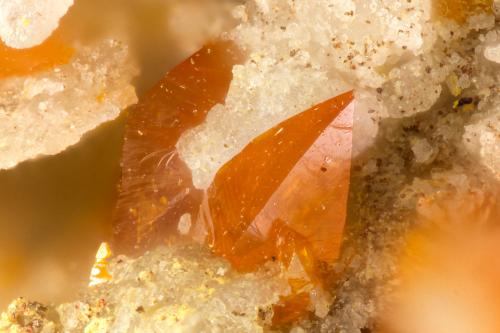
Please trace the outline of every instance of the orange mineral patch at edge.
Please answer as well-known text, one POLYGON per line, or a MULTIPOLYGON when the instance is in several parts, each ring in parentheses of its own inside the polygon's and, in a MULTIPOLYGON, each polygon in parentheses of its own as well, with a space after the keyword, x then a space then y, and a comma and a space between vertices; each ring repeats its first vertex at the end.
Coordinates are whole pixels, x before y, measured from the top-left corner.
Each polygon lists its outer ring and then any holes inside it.
POLYGON ((224 102, 232 77, 232 69, 234 65, 242 62, 244 57, 236 45, 229 41, 219 41, 206 46, 170 71, 140 102, 129 114, 126 127, 122 161, 122 174, 117 205, 115 210, 114 227, 116 245, 127 253, 132 249, 143 249, 162 241, 174 231, 180 218, 187 213, 194 217, 198 211, 203 193, 193 187, 190 170, 178 156, 175 145, 183 132, 202 123, 208 112, 214 105, 224 102))
POLYGON ((10 48, 0 41, 0 79, 12 76, 20 76, 27 75, 41 71, 50 69, 54 67, 68 63, 75 51, 70 46, 63 42, 58 33, 55 33, 42 44, 29 49, 20 49, 10 48))
POLYGON ((376 331, 382 333, 404 333, 408 332, 421 333, 435 332, 482 333, 498 332, 500 325, 500 262, 498 255, 500 248, 500 204, 497 199, 498 191, 486 192, 467 189, 461 193, 446 193, 446 189, 436 194, 421 198, 415 225, 407 234, 405 244, 399 256, 395 272, 398 283, 390 295, 379 320, 383 331, 376 331))
POLYGON ((436 11, 439 16, 454 20, 459 23, 463 23, 467 21, 468 17, 475 15, 482 12, 488 13, 492 12, 493 0, 436 0, 435 5, 436 11))
POLYGON ((220 169, 208 191, 199 219, 208 232, 208 242, 215 252, 225 257, 239 270, 250 271, 269 260, 280 260, 286 267, 294 254, 298 256, 305 270, 312 279, 318 278, 318 268, 321 263, 333 263, 339 254, 346 214, 347 199, 349 187, 352 143, 353 109, 354 111, 353 94, 349 92, 322 103, 283 122, 255 139, 239 154, 220 169))

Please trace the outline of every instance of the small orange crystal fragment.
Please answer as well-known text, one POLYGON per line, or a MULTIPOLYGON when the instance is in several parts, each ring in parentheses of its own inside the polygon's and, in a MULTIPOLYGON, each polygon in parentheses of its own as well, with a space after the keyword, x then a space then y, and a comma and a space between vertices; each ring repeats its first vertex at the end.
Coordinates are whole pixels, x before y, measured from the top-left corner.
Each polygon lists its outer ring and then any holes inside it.
POLYGON ((238 269, 244 271, 253 270, 266 261, 276 258, 287 266, 294 254, 298 256, 304 268, 311 278, 317 278, 320 263, 332 263, 338 258, 346 214, 347 197, 349 187, 352 143, 353 94, 349 92, 320 104, 285 121, 255 139, 239 154, 220 169, 208 191, 200 217, 208 233, 209 243, 215 252, 224 256, 238 269))
POLYGON ((281 296, 280 300, 277 304, 273 305, 273 312, 272 325, 275 327, 286 325, 295 322, 303 317, 305 313, 307 313, 311 304, 310 296, 308 293, 302 292, 303 293, 288 295, 290 296, 281 296))
POLYGON ((171 234, 181 216, 187 213, 194 215, 198 212, 203 192, 196 189, 192 185, 190 170, 178 156, 175 145, 183 132, 202 123, 210 109, 215 105, 223 102, 232 79, 232 67, 244 59, 234 42, 220 41, 206 46, 169 72, 142 100, 131 112, 127 120, 122 162, 122 175, 118 200, 115 212, 115 239, 122 250, 127 251, 130 247, 143 248, 165 239, 165 235, 171 234))
POLYGON ((467 21, 468 17, 479 13, 484 12, 488 13, 492 11, 493 0, 437 0, 435 4, 437 13, 439 16, 454 20, 459 23, 463 23, 467 21))
POLYGON ((50 69, 54 67, 68 63, 74 52, 72 48, 62 41, 57 32, 56 32, 42 44, 28 49, 17 49, 8 47, 0 41, 0 79, 11 76, 19 76, 28 75, 36 72, 50 69))

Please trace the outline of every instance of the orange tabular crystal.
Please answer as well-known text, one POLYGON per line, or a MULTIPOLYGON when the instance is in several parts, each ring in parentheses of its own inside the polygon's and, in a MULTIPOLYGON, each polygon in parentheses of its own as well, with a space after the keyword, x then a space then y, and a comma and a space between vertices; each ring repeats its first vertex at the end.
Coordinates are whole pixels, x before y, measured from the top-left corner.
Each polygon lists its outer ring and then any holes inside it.
POLYGON ((437 0, 435 3, 437 13, 439 16, 454 20, 459 23, 463 23, 471 16, 477 14, 481 12, 487 12, 487 13, 492 11, 493 1, 491 0, 437 0))
POLYGON ((224 101, 232 76, 232 67, 244 59, 232 42, 218 42, 204 48, 171 71, 131 112, 127 121, 122 164, 122 176, 115 216, 115 242, 121 251, 142 250, 178 234, 176 228, 181 218, 188 213, 193 224, 189 234, 196 239, 204 239, 216 253, 225 257, 240 271, 253 271, 268 260, 279 261, 287 269, 294 255, 298 258, 307 276, 296 279, 291 278, 292 295, 284 296, 275 307, 274 325, 283 325, 297 319, 309 311, 311 283, 322 285, 322 268, 336 260, 339 253, 346 214, 351 158, 354 102, 351 91, 326 101, 287 120, 256 138, 220 169, 208 190, 202 191, 194 188, 190 171, 177 153, 175 145, 183 132, 202 123, 210 109, 216 104, 224 101))
POLYGON ((215 105, 224 101, 232 76, 232 67, 244 59, 235 43, 221 41, 208 45, 169 72, 142 100, 139 105, 132 110, 127 120, 122 162, 122 175, 118 200, 115 212, 115 239, 119 247, 126 251, 133 247, 142 249, 163 240, 170 232, 169 228, 175 227, 183 214, 188 213, 195 217, 202 199, 202 192, 192 187, 191 172, 179 157, 175 148, 178 139, 183 132, 202 123, 210 109, 215 105))
POLYGON ((27 75, 41 71, 50 69, 60 65, 66 64, 71 58, 74 52, 72 48, 62 41, 57 32, 42 44, 32 48, 26 49, 16 49, 8 47, 0 41, 0 79, 12 76, 20 76, 27 75))
POLYGON ((316 106, 287 120, 255 139, 239 154, 220 169, 208 191, 200 219, 208 232, 208 241, 216 253, 223 255, 240 271, 251 271, 266 261, 272 259, 277 259, 287 266, 294 253, 298 256, 305 270, 312 279, 318 278, 318 264, 323 263, 334 263, 339 253, 345 220, 351 161, 353 112, 354 106, 352 93, 346 93, 316 106))

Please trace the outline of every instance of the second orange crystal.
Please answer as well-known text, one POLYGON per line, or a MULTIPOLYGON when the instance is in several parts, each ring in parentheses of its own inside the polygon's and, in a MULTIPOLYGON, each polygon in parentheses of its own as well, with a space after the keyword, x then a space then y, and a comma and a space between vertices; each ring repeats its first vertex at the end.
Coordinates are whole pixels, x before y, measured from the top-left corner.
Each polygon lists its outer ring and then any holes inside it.
POLYGON ((319 263, 333 263, 338 257, 345 218, 350 171, 353 114, 352 93, 346 93, 316 106, 287 120, 258 137, 239 154, 220 169, 206 195, 200 219, 208 231, 208 241, 215 251, 228 259, 237 269, 245 271, 252 270, 268 260, 279 260, 288 266, 293 254, 297 254, 307 273, 314 277, 319 263))

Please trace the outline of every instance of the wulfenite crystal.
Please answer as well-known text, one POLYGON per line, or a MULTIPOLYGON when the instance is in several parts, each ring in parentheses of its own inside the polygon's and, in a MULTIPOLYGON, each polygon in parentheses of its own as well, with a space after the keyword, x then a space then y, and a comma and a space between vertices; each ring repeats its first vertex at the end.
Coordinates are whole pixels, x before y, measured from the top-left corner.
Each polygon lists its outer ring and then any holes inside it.
POLYGON ((288 265, 294 253, 298 255, 306 271, 312 276, 316 276, 318 262, 333 263, 338 256, 345 217, 349 180, 352 140, 353 97, 350 92, 316 106, 285 121, 257 138, 245 147, 243 151, 220 169, 207 193, 199 220, 203 221, 209 236, 208 241, 215 251, 223 255, 241 270, 252 270, 267 260, 276 259, 288 265))
POLYGON ((272 322, 282 324, 295 320, 310 309, 309 291, 322 287, 327 266, 335 262, 339 254, 345 218, 350 171, 354 104, 352 92, 330 99, 290 118, 258 136, 220 169, 207 190, 198 190, 193 185, 191 171, 179 156, 175 146, 182 133, 203 122, 208 112, 215 104, 223 102, 228 89, 233 65, 241 61, 242 57, 235 45, 229 42, 219 42, 205 47, 174 69, 154 88, 131 114, 128 120, 123 159, 123 173, 115 222, 116 244, 127 251, 147 248, 166 240, 180 239, 186 236, 209 245, 215 253, 224 257, 240 272, 256 271, 269 261, 279 262, 285 275, 290 275, 290 285, 301 286, 275 305, 276 314, 272 322))

